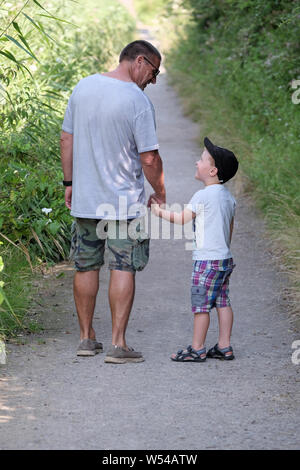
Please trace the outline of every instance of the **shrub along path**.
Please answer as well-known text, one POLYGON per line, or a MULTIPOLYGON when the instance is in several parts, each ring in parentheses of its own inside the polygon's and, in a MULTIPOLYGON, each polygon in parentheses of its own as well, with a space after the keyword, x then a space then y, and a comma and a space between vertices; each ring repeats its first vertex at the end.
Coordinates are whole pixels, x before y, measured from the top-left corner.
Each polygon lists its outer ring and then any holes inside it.
MULTIPOLYGON (((262 223, 247 198, 238 196, 238 207, 232 247, 237 267, 232 276, 231 291, 235 320, 232 341, 237 360, 226 363, 209 360, 202 364, 177 364, 168 359, 171 353, 190 343, 193 319, 190 313, 189 287, 191 270, 191 252, 185 251, 185 240, 151 240, 151 259, 145 272, 137 274, 137 292, 128 332, 128 343, 144 353, 146 362, 138 364, 116 365, 105 364, 103 354, 92 358, 77 358, 75 354, 78 338, 78 329, 72 294, 72 268, 66 264, 58 266, 52 276, 41 280, 40 299, 36 311, 41 313, 46 328, 43 334, 22 338, 26 345, 8 344, 8 363, 1 366, 1 426, 0 449, 275 449, 295 449, 300 446, 297 434, 299 401, 299 366, 292 364, 292 342, 300 338, 289 322, 278 294, 283 278, 276 273, 276 268, 269 254, 262 223), (61 270, 65 277, 56 277, 61 270)), ((167 77, 162 72, 156 86, 147 90, 156 108, 158 133, 165 170, 168 202, 186 203, 199 186, 193 178, 195 162, 201 152, 195 141, 199 127, 183 116, 178 99, 167 83, 167 77)), ((103 341, 105 350, 109 347, 111 328, 107 293, 109 272, 105 266, 100 274, 101 284, 95 317, 95 327, 98 339, 103 341)), ((206 346, 214 345, 217 339, 216 314, 214 310, 206 346)))

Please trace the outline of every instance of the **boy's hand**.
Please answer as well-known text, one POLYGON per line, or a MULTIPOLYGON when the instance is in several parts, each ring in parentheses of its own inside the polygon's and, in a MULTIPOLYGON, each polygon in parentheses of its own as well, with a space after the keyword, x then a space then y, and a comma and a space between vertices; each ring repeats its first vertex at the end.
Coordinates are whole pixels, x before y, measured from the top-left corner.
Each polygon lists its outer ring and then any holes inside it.
POLYGON ((156 216, 160 216, 159 215, 160 208, 159 210, 159 205, 156 200, 155 200, 152 198, 151 197, 149 201, 150 203, 151 212, 155 214, 156 216))

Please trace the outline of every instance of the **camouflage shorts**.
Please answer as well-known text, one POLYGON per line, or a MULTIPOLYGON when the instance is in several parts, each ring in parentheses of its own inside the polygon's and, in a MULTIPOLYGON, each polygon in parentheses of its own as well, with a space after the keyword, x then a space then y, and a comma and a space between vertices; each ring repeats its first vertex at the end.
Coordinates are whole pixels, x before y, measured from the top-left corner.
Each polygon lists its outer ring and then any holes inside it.
MULTIPOLYGON (((128 233, 129 224, 139 219, 124 221, 101 221, 97 219, 75 218, 71 230, 71 239, 70 260, 74 260, 76 270, 81 272, 94 270, 98 270, 104 264, 105 238, 107 242, 109 269, 114 270, 128 271, 134 273, 143 269, 148 262, 149 256, 149 237, 142 238, 142 235, 137 237, 131 238, 128 233), (99 222, 102 222, 101 227, 99 222)), ((139 224, 137 224, 136 232, 139 232, 139 224)))

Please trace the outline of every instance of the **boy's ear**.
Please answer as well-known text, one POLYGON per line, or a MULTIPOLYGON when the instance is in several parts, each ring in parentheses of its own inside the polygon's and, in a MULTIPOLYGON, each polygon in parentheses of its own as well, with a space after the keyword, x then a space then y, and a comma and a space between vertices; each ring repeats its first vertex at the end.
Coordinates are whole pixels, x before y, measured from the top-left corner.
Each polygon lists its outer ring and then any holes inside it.
POLYGON ((218 173, 218 169, 217 167, 214 167, 210 170, 211 176, 215 177, 213 176, 216 176, 218 173))

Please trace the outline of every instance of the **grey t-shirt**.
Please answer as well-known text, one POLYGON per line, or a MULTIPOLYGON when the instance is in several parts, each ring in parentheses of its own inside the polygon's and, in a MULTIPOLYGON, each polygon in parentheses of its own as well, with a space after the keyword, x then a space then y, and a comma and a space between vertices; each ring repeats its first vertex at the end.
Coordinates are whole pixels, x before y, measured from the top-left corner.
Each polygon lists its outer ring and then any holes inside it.
POLYGON ((68 103, 62 127, 63 131, 73 134, 73 163, 71 215, 75 217, 90 218, 123 219, 144 215, 143 209, 145 202, 144 177, 139 153, 159 149, 156 133, 155 116, 154 108, 149 98, 135 83, 123 81, 103 75, 95 74, 82 79, 75 87, 68 103))

